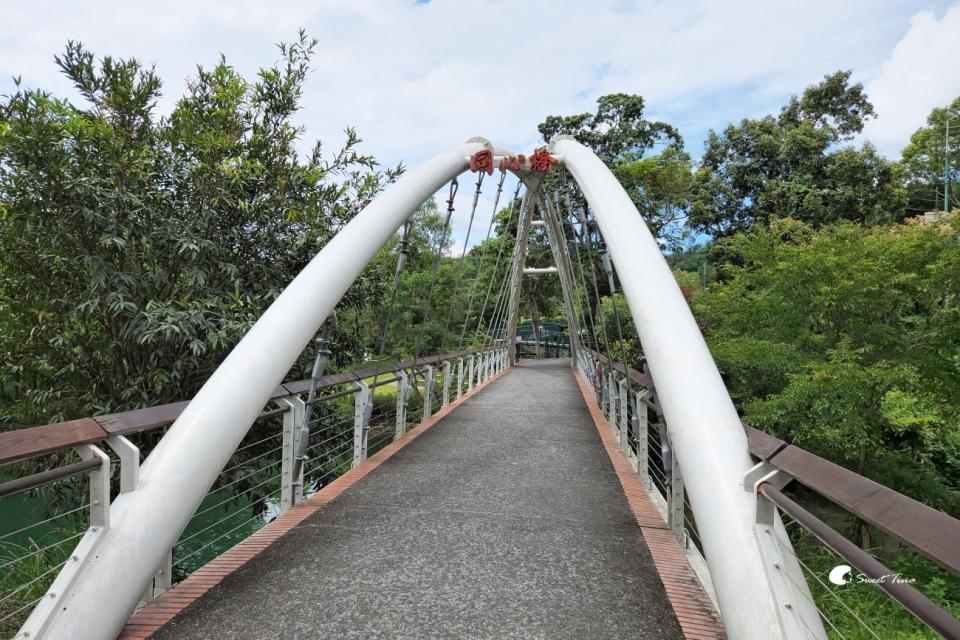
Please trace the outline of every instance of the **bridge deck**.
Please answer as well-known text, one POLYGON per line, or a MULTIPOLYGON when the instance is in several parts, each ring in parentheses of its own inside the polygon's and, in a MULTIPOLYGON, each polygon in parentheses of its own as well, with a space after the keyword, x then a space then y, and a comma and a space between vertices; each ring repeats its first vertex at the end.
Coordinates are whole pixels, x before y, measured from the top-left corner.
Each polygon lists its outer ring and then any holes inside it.
POLYGON ((152 637, 160 639, 259 638, 564 638, 680 638, 680 626, 633 513, 574 379, 568 360, 525 362, 472 397, 331 502, 323 506, 174 617, 152 637))

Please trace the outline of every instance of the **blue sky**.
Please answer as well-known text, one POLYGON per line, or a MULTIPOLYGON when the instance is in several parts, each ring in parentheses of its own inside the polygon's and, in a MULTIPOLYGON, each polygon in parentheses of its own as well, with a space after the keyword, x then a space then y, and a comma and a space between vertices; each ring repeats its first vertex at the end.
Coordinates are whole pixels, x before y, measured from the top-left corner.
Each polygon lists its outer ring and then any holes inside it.
MULTIPOLYGON (((293 39, 301 26, 320 41, 314 68, 304 94, 300 122, 306 126, 305 148, 319 137, 331 151, 341 140, 344 126, 354 125, 365 140, 364 149, 387 164, 418 162, 440 150, 479 134, 523 152, 538 143, 536 125, 546 114, 568 114, 591 110, 598 96, 613 92, 641 93, 647 99, 648 115, 678 125, 693 156, 700 154, 706 133, 738 119, 774 112, 789 96, 837 69, 852 69, 855 79, 863 83, 879 114, 864 133, 886 154, 895 157, 930 109, 960 95, 960 2, 848 0, 842 1, 702 0, 635 2, 621 0, 508 2, 504 1, 320 0, 269 3, 252 1, 143 3, 113 0, 65 2, 13 0, 5 2, 0 30, 0 94, 11 91, 10 76, 21 75, 26 84, 70 96, 72 91, 51 60, 68 39, 81 40, 96 52, 155 62, 167 89, 159 110, 168 110, 198 64, 213 65, 221 52, 245 75, 277 59, 276 42, 293 39)), ((462 239, 471 189, 461 187, 455 234, 462 239)), ((479 227, 485 228, 490 200, 481 201, 479 227)))

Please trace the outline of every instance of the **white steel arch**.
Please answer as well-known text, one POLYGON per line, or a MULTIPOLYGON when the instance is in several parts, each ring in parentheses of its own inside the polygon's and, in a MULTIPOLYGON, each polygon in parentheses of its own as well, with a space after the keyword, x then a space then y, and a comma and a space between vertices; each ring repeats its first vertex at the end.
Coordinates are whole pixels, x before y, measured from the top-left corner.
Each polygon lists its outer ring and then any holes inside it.
MULTIPOLYGON (((800 614, 803 625, 816 637, 827 637, 808 592, 790 604, 792 611, 785 611, 769 583, 755 532, 757 503, 751 486, 744 490, 744 476, 753 466, 741 421, 694 318, 656 242, 630 198, 603 162, 590 150, 568 136, 558 136, 550 146, 578 184, 593 211, 616 269, 656 387, 669 435, 679 463, 697 524, 727 635, 733 640, 771 640, 784 638, 791 624, 782 619, 800 614)), ((806 592, 806 583, 794 559, 782 570, 791 572, 806 592)), ((791 547, 778 517, 776 523, 781 545, 791 547)))
MULTIPOLYGON (((38 606, 22 628, 32 638, 101 640, 117 636, 166 553, 172 548, 203 497, 285 375, 343 295, 378 250, 426 198, 469 167, 469 158, 483 149, 507 156, 483 138, 474 138, 409 171, 347 224, 288 286, 208 380, 143 464, 135 490, 120 494, 109 508, 109 527, 84 541, 94 548, 82 565, 59 577, 50 590, 59 589, 58 607, 38 606)), ((626 192, 599 158, 574 140, 561 136, 550 145, 575 178, 594 212, 617 270, 651 370, 692 504, 727 632, 732 640, 765 640, 785 637, 779 605, 767 580, 754 534, 756 497, 743 487, 743 477, 752 466, 740 420, 691 313, 657 245, 626 192)), ((804 624, 824 637, 816 609, 804 612, 804 624)), ((532 208, 530 191, 524 203, 532 208)))
POLYGON ((117 637, 166 553, 172 548, 204 496, 272 394, 347 289, 379 249, 416 209, 444 184, 467 169, 470 156, 484 149, 495 150, 487 140, 475 137, 466 143, 439 155, 401 177, 346 225, 285 289, 207 381, 143 464, 136 490, 119 495, 110 507, 110 525, 95 542, 96 548, 82 567, 75 568, 68 585, 56 581, 51 589, 66 587, 57 608, 37 606, 21 630, 33 638, 100 640, 117 637))

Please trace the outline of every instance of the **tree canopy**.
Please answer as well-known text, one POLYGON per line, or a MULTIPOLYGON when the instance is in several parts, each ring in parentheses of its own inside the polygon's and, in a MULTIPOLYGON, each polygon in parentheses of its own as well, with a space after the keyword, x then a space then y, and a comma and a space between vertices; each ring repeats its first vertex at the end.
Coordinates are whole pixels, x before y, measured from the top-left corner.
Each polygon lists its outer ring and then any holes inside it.
POLYGON ((790 217, 817 225, 843 220, 852 220, 872 224, 903 220, 906 210, 906 196, 894 165, 878 154, 873 145, 866 143, 859 148, 844 144, 861 131, 874 111, 859 84, 850 84, 850 71, 840 71, 807 88, 800 97, 793 97, 777 116, 770 115, 759 119, 746 119, 726 127, 722 133, 711 132, 693 183, 689 223, 696 230, 719 237, 750 229, 755 224, 765 225, 778 218, 790 217))
POLYGON ((354 212, 398 172, 379 170, 374 159, 358 153, 359 136, 348 128, 344 147, 326 159, 319 143, 303 158, 294 147, 302 131, 290 122, 297 109, 314 43, 302 34, 298 41, 281 47, 280 64, 260 71, 255 82, 244 79, 223 58, 211 69, 201 68, 167 118, 154 113, 162 85, 154 70, 132 59, 103 58, 100 62, 80 43, 71 43, 55 61, 85 99, 78 105, 37 90, 22 89, 0 102, 0 274, 0 361, 4 385, 19 399, 4 410, 22 421, 88 413, 188 397, 284 286, 354 212))

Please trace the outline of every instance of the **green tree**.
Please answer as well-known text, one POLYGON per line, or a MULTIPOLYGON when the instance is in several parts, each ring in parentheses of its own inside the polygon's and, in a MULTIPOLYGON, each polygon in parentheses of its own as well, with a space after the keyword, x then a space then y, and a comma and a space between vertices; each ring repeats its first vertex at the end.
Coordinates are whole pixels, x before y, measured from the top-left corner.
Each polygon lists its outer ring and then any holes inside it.
POLYGON ((929 226, 914 224, 865 227, 846 222, 816 228, 789 218, 722 241, 721 281, 696 289, 692 300, 712 352, 746 421, 939 508, 957 511, 960 477, 960 316, 956 302, 960 293, 960 256, 956 243, 960 218, 929 226))
POLYGON ((345 147, 325 160, 319 142, 305 158, 295 148, 303 130, 290 122, 299 102, 314 42, 301 33, 298 41, 281 47, 280 64, 260 71, 255 82, 244 79, 223 58, 211 69, 200 68, 168 118, 154 113, 162 86, 154 70, 135 61, 105 57, 99 61, 82 44, 70 43, 56 62, 84 99, 79 105, 38 90, 21 88, 0 102, 0 283, 0 386, 17 397, 7 408, 7 421, 40 422, 189 397, 277 294, 344 222, 397 173, 379 171, 373 158, 357 153, 358 136, 348 128, 345 147))
POLYGON ((921 128, 912 134, 909 144, 903 149, 901 163, 909 199, 908 210, 917 213, 943 209, 943 197, 945 157, 949 157, 951 189, 949 209, 960 207, 960 96, 947 106, 933 109, 927 119, 927 126, 921 128), (950 126, 949 143, 947 135, 947 122, 950 126))
MULTIPOLYGON (((668 123, 648 120, 645 116, 645 101, 641 95, 611 94, 599 98, 596 112, 567 116, 549 116, 537 127, 544 141, 549 142, 558 135, 569 135, 590 148, 610 167, 632 199, 654 235, 665 246, 677 247, 690 235, 683 222, 689 207, 689 193, 691 182, 691 159, 683 150, 683 141, 678 131, 668 123), (664 145, 659 154, 651 155, 653 149, 664 145)), ((548 188, 556 185, 554 178, 548 180, 548 188)), ((575 189, 579 201, 583 201, 582 195, 575 189)))
POLYGON ((609 165, 614 166, 640 158, 656 144, 661 143, 682 147, 682 139, 676 129, 667 123, 647 120, 644 113, 645 102, 642 96, 626 94, 611 94, 600 97, 597 102, 598 106, 596 113, 583 113, 571 116, 548 116, 537 128, 546 143, 558 135, 569 135, 590 148, 609 165))
POLYGON ((710 132, 701 164, 695 175, 689 223, 694 229, 720 237, 750 229, 754 224, 766 225, 776 218, 790 217, 817 225, 842 220, 854 220, 872 224, 902 220, 905 214, 906 196, 895 167, 878 154, 868 142, 858 149, 852 146, 840 146, 862 130, 865 121, 875 114, 860 85, 849 83, 850 71, 841 71, 828 76, 819 84, 808 87, 800 97, 793 97, 777 116, 743 120, 737 125, 730 125, 722 133, 710 132))
POLYGON ((627 192, 654 235, 664 247, 680 248, 690 236, 690 227, 684 223, 689 212, 691 187, 693 182, 692 161, 689 155, 680 148, 671 146, 656 155, 646 157, 619 165, 614 170, 614 174, 627 192))

